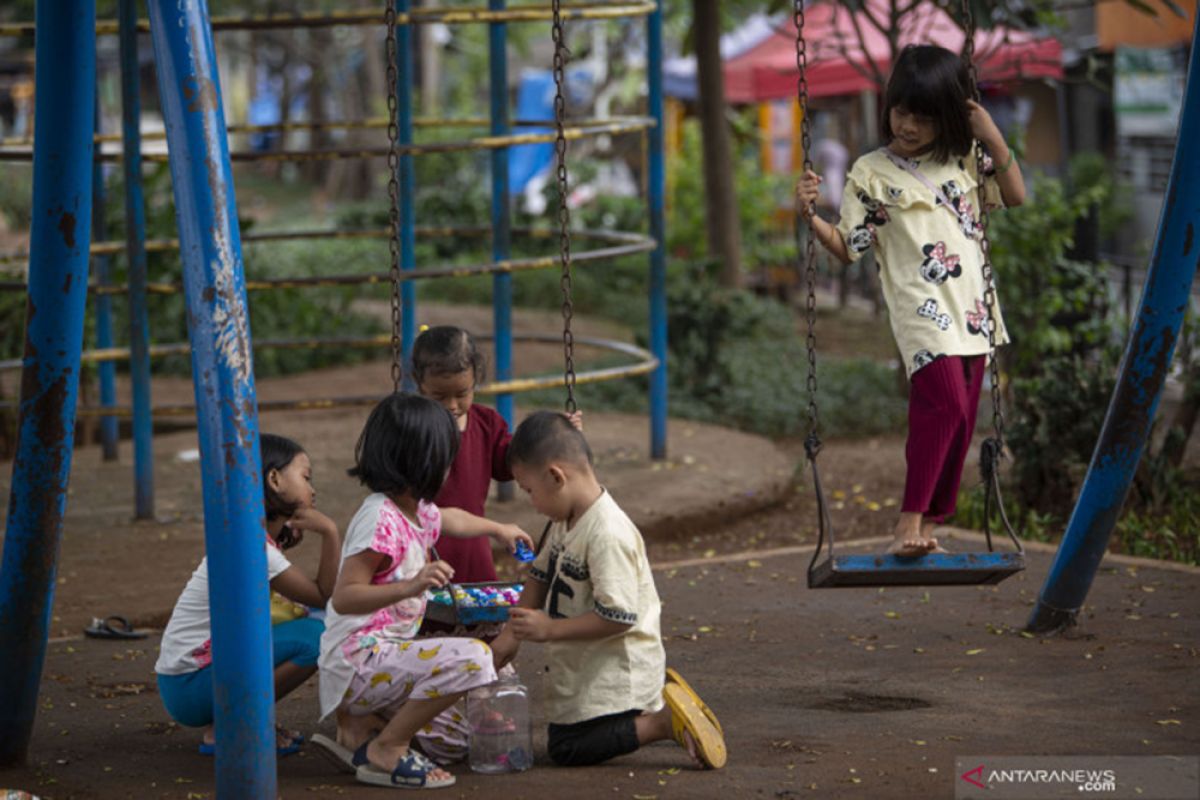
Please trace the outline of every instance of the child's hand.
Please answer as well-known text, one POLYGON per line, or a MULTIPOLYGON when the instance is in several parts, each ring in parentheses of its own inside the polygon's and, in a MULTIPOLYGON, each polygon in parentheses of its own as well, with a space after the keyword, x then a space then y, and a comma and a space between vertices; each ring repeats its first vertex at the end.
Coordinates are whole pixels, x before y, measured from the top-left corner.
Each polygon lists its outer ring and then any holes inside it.
POLYGON ((454 575, 454 570, 449 563, 439 560, 426 564, 418 573, 413 580, 420 592, 432 588, 440 588, 446 586, 454 575))
POLYGON ((549 616, 541 610, 515 607, 510 609, 510 621, 507 630, 511 630, 514 637, 520 641, 544 642, 550 640, 552 621, 549 616))
POLYGON ((303 539, 303 532, 312 531, 322 536, 336 535, 337 531, 336 524, 327 516, 312 507, 306 507, 298 510, 285 524, 277 539, 277 543, 281 549, 287 550, 299 545, 303 539))
POLYGON ((312 531, 323 536, 337 533, 337 526, 332 519, 315 508, 310 506, 298 510, 286 523, 287 527, 294 531, 312 531))
POLYGON ((518 526, 510 524, 499 524, 494 534, 494 538, 503 544, 510 554, 515 553, 517 541, 523 541, 530 550, 534 550, 534 543, 531 537, 518 526))
POLYGON ((973 100, 967 100, 969 122, 973 136, 985 144, 991 149, 995 145, 1004 141, 1003 135, 986 109, 973 100))
POLYGON ((819 196, 819 186, 823 182, 823 178, 811 170, 806 170, 796 187, 797 210, 806 221, 811 219, 815 211, 815 204, 819 196))
POLYGON ((493 655, 494 666, 497 671, 512 661, 519 649, 519 643, 507 626, 490 644, 493 655))
POLYGON ((583 416, 582 411, 577 410, 573 412, 565 415, 572 426, 578 431, 582 432, 583 428, 583 416))

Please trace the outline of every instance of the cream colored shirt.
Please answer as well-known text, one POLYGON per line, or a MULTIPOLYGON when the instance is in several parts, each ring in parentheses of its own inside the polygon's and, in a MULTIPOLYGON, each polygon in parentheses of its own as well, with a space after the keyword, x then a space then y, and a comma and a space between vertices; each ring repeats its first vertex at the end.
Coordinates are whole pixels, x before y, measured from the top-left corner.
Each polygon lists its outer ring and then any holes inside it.
POLYGON ((550 723, 569 724, 630 710, 656 711, 661 708, 665 668, 665 655, 660 632, 660 603, 640 532, 606 491, 585 511, 569 531, 565 522, 554 522, 529 573, 531 578, 548 585, 544 610, 553 618, 574 618, 593 611, 603 618, 628 626, 625 631, 602 639, 547 642, 546 711, 550 723))
MULTIPOLYGON (((874 248, 892 329, 909 375, 939 357, 988 354, 989 348, 979 232, 979 193, 974 154, 939 164, 930 157, 910 160, 954 207, 951 214, 933 191, 905 169, 892 162, 882 149, 858 158, 847 177, 838 228, 853 260, 874 248)), ((1003 205, 990 160, 985 158, 983 197, 989 209, 1003 205)), ((997 301, 996 345, 1009 341, 997 301)))

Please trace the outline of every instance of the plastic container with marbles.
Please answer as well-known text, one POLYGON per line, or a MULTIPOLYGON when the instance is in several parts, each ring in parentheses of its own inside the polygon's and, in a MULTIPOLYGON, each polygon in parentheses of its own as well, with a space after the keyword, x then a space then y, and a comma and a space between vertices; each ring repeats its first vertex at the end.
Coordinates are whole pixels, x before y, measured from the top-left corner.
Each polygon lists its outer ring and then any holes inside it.
POLYGON ((426 609, 426 616, 429 620, 450 625, 462 625, 466 626, 508 621, 510 607, 517 605, 523 587, 522 583, 502 582, 478 583, 451 584, 446 587, 431 590, 426 609))

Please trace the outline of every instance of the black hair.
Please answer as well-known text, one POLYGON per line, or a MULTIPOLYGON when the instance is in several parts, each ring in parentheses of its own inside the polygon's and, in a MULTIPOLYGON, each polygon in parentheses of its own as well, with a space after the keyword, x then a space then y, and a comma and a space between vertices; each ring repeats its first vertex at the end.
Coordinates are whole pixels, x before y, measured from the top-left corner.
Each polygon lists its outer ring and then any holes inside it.
POLYGON ((486 360, 477 348, 474 339, 467 330, 453 326, 436 326, 425 329, 415 340, 411 357, 413 378, 419 386, 427 375, 455 375, 468 370, 473 371, 474 381, 477 385, 486 379, 486 360))
POLYGON ((458 451, 459 435, 453 416, 438 403, 418 395, 403 393, 394 393, 383 399, 373 408, 361 433, 355 449, 355 466, 348 470, 348 474, 373 491, 393 495, 409 493, 418 500, 432 501, 440 489, 458 451))
POLYGON ((895 137, 890 124, 890 111, 897 106, 911 113, 929 117, 934 125, 933 159, 941 163, 970 152, 973 143, 967 101, 970 97, 969 81, 966 64, 959 55, 937 45, 909 45, 903 49, 894 66, 886 88, 881 121, 881 134, 885 144, 890 144, 895 137))
POLYGON ((260 453, 262 465, 262 478, 264 493, 264 504, 267 521, 291 517, 299 508, 299 504, 286 502, 269 484, 268 477, 272 470, 282 471, 287 468, 298 455, 305 452, 301 445, 289 438, 272 434, 262 433, 260 437, 260 453))
POLYGON ((567 462, 579 465, 593 465, 593 454, 583 434, 575 428, 563 414, 550 411, 539 411, 529 415, 518 427, 509 446, 508 459, 510 466, 519 464, 537 468, 553 461, 567 462))

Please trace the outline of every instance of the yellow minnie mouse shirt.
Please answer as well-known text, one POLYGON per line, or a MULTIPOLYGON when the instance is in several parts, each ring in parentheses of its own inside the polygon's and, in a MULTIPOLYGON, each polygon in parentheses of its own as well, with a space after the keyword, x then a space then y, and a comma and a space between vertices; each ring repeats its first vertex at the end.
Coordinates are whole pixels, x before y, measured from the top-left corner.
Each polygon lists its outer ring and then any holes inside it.
MULTIPOLYGON (((952 207, 948 210, 935 192, 881 149, 858 158, 847 177, 838 228, 853 261, 874 247, 892 328, 909 376, 938 357, 986 354, 989 348, 979 223, 979 185, 974 154, 940 163, 926 157, 906 161, 926 177, 952 207)), ((985 157, 983 196, 989 210, 1003 206, 990 158, 985 157)), ((1009 342, 997 301, 996 345, 1009 342)))

